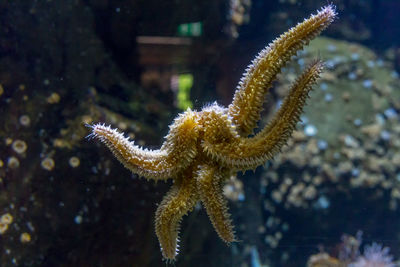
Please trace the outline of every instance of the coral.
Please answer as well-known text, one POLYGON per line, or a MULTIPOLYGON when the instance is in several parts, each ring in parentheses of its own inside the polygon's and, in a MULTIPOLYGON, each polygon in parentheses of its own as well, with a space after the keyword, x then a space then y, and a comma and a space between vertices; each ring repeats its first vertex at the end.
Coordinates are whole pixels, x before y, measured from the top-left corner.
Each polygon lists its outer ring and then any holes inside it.
POLYGON ((359 250, 362 242, 362 232, 359 231, 356 238, 348 235, 342 235, 342 242, 339 246, 339 258, 334 257, 325 252, 321 252, 310 257, 307 264, 308 267, 382 267, 392 267, 399 266, 393 261, 393 257, 389 253, 390 249, 388 247, 384 247, 380 244, 374 242, 370 245, 365 245, 362 256, 359 250))
MULTIPOLYGON (((284 82, 277 86, 277 94, 283 97, 287 92, 288 85, 294 78, 294 74, 318 51, 323 55, 327 67, 321 77, 321 87, 311 92, 311 97, 317 99, 315 104, 306 106, 302 118, 303 123, 298 126, 287 146, 269 164, 262 174, 260 183, 263 201, 259 205, 265 210, 263 223, 274 222, 263 232, 267 247, 275 247, 285 243, 294 233, 293 229, 298 230, 301 221, 303 231, 313 236, 315 232, 331 233, 338 230, 337 224, 342 223, 350 230, 356 229, 362 226, 369 229, 375 227, 378 221, 388 225, 384 232, 374 233, 374 238, 385 238, 392 235, 391 229, 395 229, 399 224, 397 213, 399 205, 400 193, 399 173, 400 169, 398 152, 400 132, 398 123, 400 91, 398 75, 390 61, 380 57, 367 47, 357 44, 318 36, 299 56, 296 63, 284 70, 281 77, 284 82), (283 233, 283 238, 278 239, 274 237, 276 233, 283 233), (356 211, 368 208, 368 215, 356 211)), ((299 260, 302 256, 291 250, 291 259, 299 260)))
POLYGON ((362 256, 361 256, 353 263, 348 266, 352 267, 394 267, 396 266, 394 262, 393 261, 393 256, 390 255, 389 252, 390 249, 374 242, 372 245, 368 245, 364 248, 364 252, 362 256))

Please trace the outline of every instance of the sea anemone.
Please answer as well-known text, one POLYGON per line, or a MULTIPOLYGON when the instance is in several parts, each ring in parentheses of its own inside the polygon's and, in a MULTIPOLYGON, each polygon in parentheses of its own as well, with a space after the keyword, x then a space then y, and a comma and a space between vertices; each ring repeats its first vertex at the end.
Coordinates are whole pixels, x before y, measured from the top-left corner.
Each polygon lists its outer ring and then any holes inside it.
POLYGON ((368 246, 368 245, 365 247, 363 255, 357 258, 356 262, 353 263, 348 266, 352 267, 395 267, 395 265, 393 261, 393 256, 390 255, 389 252, 390 249, 387 247, 382 247, 382 245, 374 242, 372 245, 368 246))

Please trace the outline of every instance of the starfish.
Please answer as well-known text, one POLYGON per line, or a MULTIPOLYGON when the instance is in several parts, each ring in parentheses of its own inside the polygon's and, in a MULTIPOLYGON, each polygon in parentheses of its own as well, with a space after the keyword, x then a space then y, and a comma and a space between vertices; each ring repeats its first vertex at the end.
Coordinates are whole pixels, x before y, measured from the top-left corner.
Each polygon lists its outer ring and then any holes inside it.
POLYGON ((273 157, 287 142, 298 121, 309 92, 322 72, 323 64, 319 58, 310 64, 291 86, 289 93, 272 119, 265 127, 255 134, 252 132, 257 125, 265 96, 283 66, 312 39, 321 33, 334 19, 336 15, 334 6, 329 5, 283 34, 261 51, 246 70, 235 92, 232 103, 227 108, 214 104, 206 106, 200 111, 188 110, 177 117, 169 127, 169 131, 160 149, 150 150, 137 146, 117 130, 103 124, 91 125, 91 136, 98 139, 106 145, 123 165, 134 173, 155 181, 173 178, 173 186, 158 206, 155 218, 155 231, 159 241, 164 259, 175 260, 178 250, 178 236, 181 219, 200 201, 203 205, 219 237, 228 244, 236 240, 234 229, 228 210, 227 202, 222 193, 224 183, 233 173, 254 169, 273 157))

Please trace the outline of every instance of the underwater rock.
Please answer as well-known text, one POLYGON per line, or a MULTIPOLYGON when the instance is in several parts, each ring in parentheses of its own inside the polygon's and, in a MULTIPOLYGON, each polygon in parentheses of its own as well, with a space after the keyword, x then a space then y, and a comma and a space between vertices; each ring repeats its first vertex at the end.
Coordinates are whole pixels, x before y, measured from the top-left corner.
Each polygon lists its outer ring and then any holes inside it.
MULTIPOLYGON (((322 37, 300 54, 298 61, 307 62, 312 54, 318 51, 325 57, 327 68, 327 74, 322 76, 322 82, 317 90, 311 93, 311 97, 319 100, 307 106, 302 117, 303 122, 294 134, 293 139, 269 165, 263 176, 268 181, 263 183, 265 188, 264 201, 268 201, 268 210, 264 205, 265 219, 272 215, 280 219, 297 231, 308 232, 311 236, 315 232, 336 231, 335 224, 342 223, 349 227, 371 227, 382 220, 382 215, 396 219, 384 222, 394 229, 400 222, 395 213, 398 209, 400 182, 398 175, 400 169, 398 153, 400 136, 399 115, 395 100, 400 99, 400 84, 397 76, 393 75, 393 65, 389 62, 379 58, 372 50, 360 45, 322 37), (368 208, 368 218, 363 220, 361 215, 345 222, 340 218, 335 201, 340 203, 340 210, 347 213, 368 208), (283 182, 289 176, 292 182, 289 186, 283 182), (315 131, 306 130, 312 126, 315 131)), ((285 74, 298 71, 296 66, 288 66, 282 74, 283 83, 276 88, 278 96, 283 95, 290 80, 285 74)), ((319 261, 331 264, 337 264, 331 257, 321 254, 314 258, 316 266, 319 261)), ((265 227, 265 236, 270 236, 281 230, 278 226, 265 227)), ((294 251, 292 255, 288 250, 288 259, 296 262, 302 257, 294 251)), ((280 243, 286 244, 286 237, 294 233, 284 233, 280 243)), ((383 235, 389 236, 391 231, 386 231, 383 235)), ((284 265, 285 261, 278 261, 284 265)))
POLYGON ((94 14, 84 1, 52 1, 36 2, 14 1, 9 3, 1 3, 2 17, 0 21, 1 28, 7 32, 0 43, 0 105, 2 110, 0 136, 0 206, 1 214, 9 214, 14 219, 9 224, 0 222, 0 247, 3 252, 0 257, 0 266, 59 266, 64 264, 72 266, 91 266, 95 265, 122 266, 135 262, 142 266, 157 266, 159 259, 153 256, 158 250, 155 240, 142 238, 142 234, 152 231, 147 222, 151 219, 146 210, 153 210, 154 195, 150 203, 146 192, 152 192, 152 185, 141 186, 135 177, 121 179, 121 166, 112 161, 103 160, 103 152, 87 144, 85 123, 100 120, 125 123, 127 131, 143 144, 157 142, 167 127, 162 118, 168 118, 175 107, 159 101, 126 77, 118 68, 94 29, 94 14), (146 108, 153 105, 158 109, 146 108), (57 251, 63 251, 62 256, 57 251))

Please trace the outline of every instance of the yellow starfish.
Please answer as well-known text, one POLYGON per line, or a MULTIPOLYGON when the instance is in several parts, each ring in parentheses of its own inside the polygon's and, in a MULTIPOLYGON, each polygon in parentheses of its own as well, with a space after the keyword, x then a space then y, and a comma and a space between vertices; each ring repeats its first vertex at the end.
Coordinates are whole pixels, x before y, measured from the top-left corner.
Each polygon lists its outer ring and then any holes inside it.
POLYGON ((333 5, 328 5, 281 36, 260 52, 247 69, 235 93, 232 103, 226 108, 214 104, 206 107, 198 112, 189 109, 175 119, 163 144, 159 150, 147 150, 135 145, 116 130, 102 124, 93 125, 91 135, 104 143, 114 154, 122 164, 133 172, 148 179, 159 180, 173 179, 174 184, 157 208, 155 223, 156 232, 164 259, 174 260, 177 254, 179 225, 183 216, 193 209, 197 202, 201 201, 216 231, 222 240, 228 243, 235 241, 235 236, 226 201, 222 193, 223 183, 235 172, 253 169, 269 160, 286 143, 298 121, 308 93, 322 71, 323 65, 319 59, 313 62, 293 84, 288 95, 270 123, 254 136, 249 137, 259 120, 265 95, 283 66, 288 62, 293 55, 329 25, 334 19, 336 15, 333 5))

